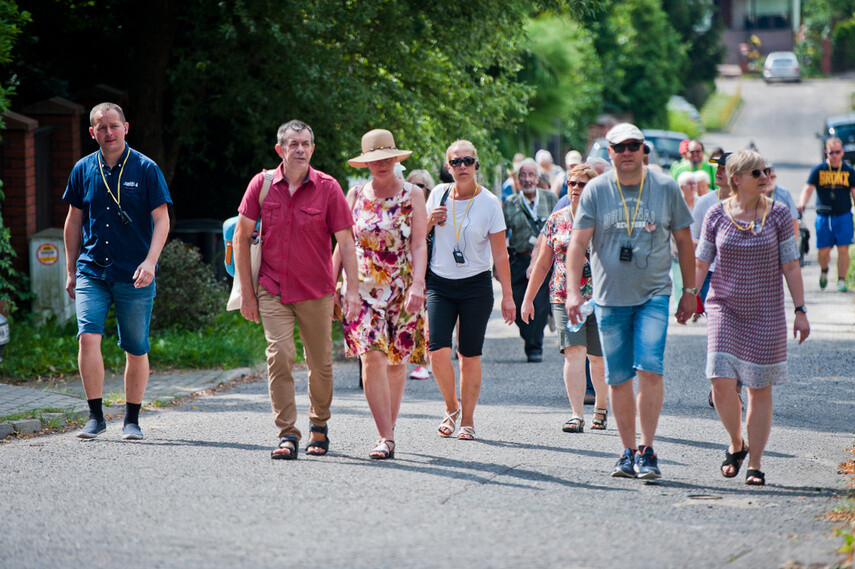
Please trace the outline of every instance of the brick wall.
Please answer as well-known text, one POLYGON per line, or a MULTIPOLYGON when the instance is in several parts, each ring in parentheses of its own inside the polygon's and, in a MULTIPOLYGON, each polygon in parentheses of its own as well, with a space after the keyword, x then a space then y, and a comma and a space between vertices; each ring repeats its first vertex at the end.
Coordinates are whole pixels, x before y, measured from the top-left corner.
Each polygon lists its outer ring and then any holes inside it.
POLYGON ((2 209, 5 226, 10 229, 12 246, 17 253, 14 263, 15 268, 29 274, 28 237, 36 231, 35 160, 34 130, 39 126, 37 121, 14 112, 7 112, 2 115, 6 127, 3 133, 3 151, 2 166, 4 199, 2 209))

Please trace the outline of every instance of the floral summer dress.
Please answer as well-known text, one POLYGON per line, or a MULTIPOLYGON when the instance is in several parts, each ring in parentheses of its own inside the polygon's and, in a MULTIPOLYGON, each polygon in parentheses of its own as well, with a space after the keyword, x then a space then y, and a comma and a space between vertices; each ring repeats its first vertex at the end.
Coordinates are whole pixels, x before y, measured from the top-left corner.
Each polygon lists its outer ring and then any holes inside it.
MULTIPOLYGON (((555 304, 564 304, 566 300, 566 274, 565 261, 570 239, 573 222, 570 206, 567 206, 551 214, 542 230, 546 244, 552 248, 554 255, 553 272, 550 284, 550 303, 555 304)), ((586 257, 585 264, 588 269, 583 269, 583 274, 580 284, 580 291, 585 301, 592 297, 592 284, 590 274, 589 262, 586 257)))
POLYGON ((787 329, 783 286, 782 265, 799 258, 793 230, 792 219, 787 208, 779 202, 774 202, 759 233, 741 231, 734 226, 721 203, 712 207, 705 216, 696 253, 697 258, 706 263, 716 262, 705 306, 708 318, 707 377, 737 378, 750 388, 760 388, 785 382, 787 378, 787 329))
POLYGON ((397 195, 383 199, 375 199, 365 196, 364 187, 359 188, 352 212, 354 221, 353 230, 358 267, 359 293, 362 303, 359 316, 354 320, 343 320, 347 356, 358 356, 374 348, 387 354, 389 364, 425 363, 426 344, 424 307, 416 314, 409 314, 404 310, 405 298, 413 279, 410 243, 413 210, 412 203, 413 184, 405 183, 403 189, 397 195))

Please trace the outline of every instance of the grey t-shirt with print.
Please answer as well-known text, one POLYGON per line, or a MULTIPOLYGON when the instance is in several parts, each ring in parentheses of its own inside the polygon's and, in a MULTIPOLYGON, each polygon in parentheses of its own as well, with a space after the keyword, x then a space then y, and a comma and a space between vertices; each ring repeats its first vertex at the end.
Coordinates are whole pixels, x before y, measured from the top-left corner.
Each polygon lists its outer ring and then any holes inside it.
POLYGON ((593 281, 593 299, 597 304, 605 306, 638 306, 658 295, 670 295, 671 287, 670 273, 671 265, 670 241, 671 233, 690 226, 692 217, 675 180, 668 175, 646 169, 643 185, 621 186, 625 202, 625 208, 617 185, 614 170, 590 180, 583 192, 575 219, 575 228, 594 228, 590 259, 593 281), (632 248, 632 260, 620 261, 621 249, 624 245, 632 248), (627 211, 630 221, 634 220, 631 236, 628 235, 627 211), (639 204, 639 189, 642 195, 639 204))

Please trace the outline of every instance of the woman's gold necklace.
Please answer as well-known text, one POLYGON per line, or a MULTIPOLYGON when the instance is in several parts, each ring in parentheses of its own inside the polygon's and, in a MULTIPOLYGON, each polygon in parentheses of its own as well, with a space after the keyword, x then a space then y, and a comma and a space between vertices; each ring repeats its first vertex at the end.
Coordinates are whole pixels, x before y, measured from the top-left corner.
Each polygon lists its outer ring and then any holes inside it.
MULTIPOLYGON (((764 202, 764 214, 759 227, 757 227, 755 221, 750 221, 747 226, 743 227, 734 218, 731 211, 731 201, 733 198, 726 199, 725 206, 726 212, 732 224, 741 231, 747 231, 751 230, 753 234, 758 235, 762 232, 767 216, 769 209, 764 202)), ((754 219, 756 219, 757 210, 757 206, 755 203, 754 219)))

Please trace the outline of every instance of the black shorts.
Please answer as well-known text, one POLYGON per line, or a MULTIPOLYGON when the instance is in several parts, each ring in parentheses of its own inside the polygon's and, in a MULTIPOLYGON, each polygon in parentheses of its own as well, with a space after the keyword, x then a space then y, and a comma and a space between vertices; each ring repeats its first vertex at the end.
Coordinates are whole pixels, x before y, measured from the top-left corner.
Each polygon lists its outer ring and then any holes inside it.
POLYGON ((459 339, 458 352, 465 357, 481 356, 488 321, 492 312, 494 302, 491 272, 487 271, 474 276, 461 279, 448 279, 440 277, 428 271, 426 282, 427 293, 426 302, 429 325, 429 352, 452 347, 452 334, 459 317, 459 339))

